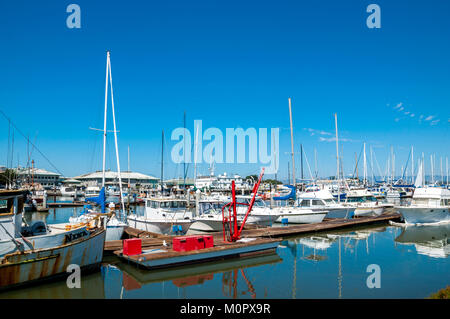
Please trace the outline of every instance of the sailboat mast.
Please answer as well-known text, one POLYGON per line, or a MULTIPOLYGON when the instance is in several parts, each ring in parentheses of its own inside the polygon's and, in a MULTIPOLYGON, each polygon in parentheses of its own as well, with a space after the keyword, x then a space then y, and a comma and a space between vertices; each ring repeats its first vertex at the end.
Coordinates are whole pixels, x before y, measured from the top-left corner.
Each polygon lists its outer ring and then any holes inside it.
POLYGON ((294 150, 293 131, 292 117, 291 98, 288 98, 289 106, 290 123, 291 141, 291 148, 292 164, 292 168, 293 172, 292 173, 293 180, 293 184, 294 188, 296 186, 295 175, 295 167, 294 150))
POLYGON ((113 95, 112 74, 111 70, 110 55, 108 51, 109 76, 111 89, 111 101, 112 109, 113 121, 114 137, 115 141, 116 159, 118 174, 119 182, 120 196, 122 207, 122 212, 125 213, 125 207, 123 197, 122 183, 120 165, 117 136, 117 131, 115 117, 115 111, 113 95))
POLYGON ((337 168, 337 172, 336 176, 338 189, 338 203, 340 203, 340 178, 339 174, 340 172, 339 157, 338 138, 338 134, 337 117, 337 113, 335 113, 335 122, 336 140, 336 152, 337 168))
POLYGON ((184 157, 183 166, 183 187, 185 190, 186 186, 186 167, 185 169, 186 163, 186 138, 185 134, 186 128, 186 112, 184 111, 183 123, 184 131, 183 129, 184 138, 183 136, 184 148, 184 152, 183 152, 184 157))
POLYGON ((415 183, 414 182, 414 148, 412 145, 411 150, 411 164, 412 162, 411 171, 411 182, 412 180, 411 184, 415 183))
POLYGON ((367 183, 367 173, 366 156, 366 143, 364 143, 364 147, 363 162, 363 181, 364 187, 367 183))
POLYGON ((162 136, 161 153, 161 193, 163 196, 163 179, 164 177, 163 172, 164 172, 163 168, 164 156, 163 157, 164 151, 164 130, 162 130, 162 136))
POLYGON ((102 171, 102 189, 105 185, 105 177, 106 155, 106 138, 107 130, 106 132, 107 122, 107 112, 108 90, 108 78, 110 63, 110 53, 111 52, 107 51, 107 63, 106 67, 105 86, 105 94, 104 115, 104 119, 103 140, 103 155, 102 164, 103 162, 102 171))

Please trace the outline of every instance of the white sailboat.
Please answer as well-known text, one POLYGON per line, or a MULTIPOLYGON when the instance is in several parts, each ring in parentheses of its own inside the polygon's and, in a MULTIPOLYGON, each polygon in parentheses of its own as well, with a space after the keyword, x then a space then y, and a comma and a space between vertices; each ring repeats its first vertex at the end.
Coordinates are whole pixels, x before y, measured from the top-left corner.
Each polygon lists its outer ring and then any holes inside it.
MULTIPOLYGON (((102 179, 102 187, 98 196, 98 197, 85 198, 88 200, 92 200, 101 205, 101 213, 105 213, 106 200, 105 187, 106 145, 108 97, 108 79, 111 90, 111 100, 115 146, 118 175, 122 213, 122 217, 115 213, 114 205, 111 205, 110 212, 112 214, 107 223, 106 228, 106 240, 108 241, 121 239, 125 228, 129 225, 124 220, 126 219, 125 212, 125 207, 123 197, 122 183, 119 156, 118 150, 117 133, 115 117, 115 112, 113 94, 112 77, 111 70, 110 53, 108 50, 107 55, 106 75, 105 92, 104 123, 103 134, 103 156, 102 179)), ((97 212, 87 210, 83 215, 69 218, 69 222, 74 224, 87 221, 90 219, 95 218, 97 212)))

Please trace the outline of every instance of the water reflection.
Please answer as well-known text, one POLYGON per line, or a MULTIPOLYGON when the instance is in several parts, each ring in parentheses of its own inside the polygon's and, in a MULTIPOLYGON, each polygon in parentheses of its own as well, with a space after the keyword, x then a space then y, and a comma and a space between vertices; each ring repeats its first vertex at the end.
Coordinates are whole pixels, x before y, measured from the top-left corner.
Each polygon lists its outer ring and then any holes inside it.
POLYGON ((184 288, 190 286, 202 285, 209 281, 213 281, 216 275, 222 274, 221 280, 223 297, 236 298, 247 295, 253 298, 256 298, 256 292, 251 281, 246 274, 246 269, 264 265, 281 263, 282 259, 275 253, 268 254, 245 258, 233 259, 206 263, 172 268, 168 269, 152 270, 140 269, 133 265, 121 262, 109 266, 109 270, 114 269, 120 270, 122 274, 122 285, 121 289, 128 291, 142 288, 149 284, 162 283, 169 281, 175 286, 179 288, 184 288), (238 282, 244 283, 245 289, 238 292, 238 282))
POLYGON ((449 256, 450 252, 450 223, 439 225, 417 226, 408 226, 403 229, 401 234, 394 240, 398 243, 405 244, 413 244, 415 247, 418 254, 425 255, 436 258, 445 258, 449 256))

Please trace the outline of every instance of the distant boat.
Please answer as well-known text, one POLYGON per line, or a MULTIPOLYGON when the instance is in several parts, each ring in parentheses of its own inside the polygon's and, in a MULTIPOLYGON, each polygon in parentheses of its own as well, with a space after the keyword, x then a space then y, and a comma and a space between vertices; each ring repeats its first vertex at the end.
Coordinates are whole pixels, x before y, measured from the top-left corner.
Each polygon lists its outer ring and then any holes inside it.
POLYGON ((367 189, 363 188, 358 188, 354 189, 350 189, 347 194, 346 200, 344 205, 355 208, 354 215, 357 216, 378 216, 382 214, 387 207, 393 207, 393 205, 385 204, 381 202, 371 193, 367 189))
POLYGON ((67 274, 68 266, 74 264, 86 270, 98 269, 103 256, 103 250, 106 233, 102 225, 102 220, 98 219, 89 225, 80 225, 76 228, 66 224, 47 225, 42 221, 36 221, 29 225, 22 226, 23 204, 24 191, 0 191, 0 202, 7 204, 0 206, 0 290, 13 287, 36 282, 67 274))
POLYGON ((350 218, 353 214, 356 208, 348 206, 345 206, 341 203, 336 203, 334 197, 329 190, 322 190, 302 193, 298 195, 297 204, 300 207, 307 209, 311 209, 317 211, 322 211, 326 210, 329 213, 324 217, 331 218, 350 218))

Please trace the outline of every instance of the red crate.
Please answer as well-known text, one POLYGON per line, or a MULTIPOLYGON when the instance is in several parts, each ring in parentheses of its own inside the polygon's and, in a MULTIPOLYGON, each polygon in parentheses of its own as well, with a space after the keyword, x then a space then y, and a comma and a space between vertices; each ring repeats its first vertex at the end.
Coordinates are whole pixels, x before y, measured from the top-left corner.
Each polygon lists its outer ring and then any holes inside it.
POLYGON ((205 248, 209 248, 214 247, 214 243, 213 236, 211 235, 204 235, 203 238, 204 238, 205 248))
POLYGON ((138 238, 134 238, 132 239, 125 239, 123 242, 123 254, 126 255, 137 255, 142 253, 142 240, 138 238))
POLYGON ((205 242, 203 236, 194 235, 192 236, 187 236, 177 237, 173 238, 172 246, 174 251, 189 251, 201 249, 205 248, 205 242))

